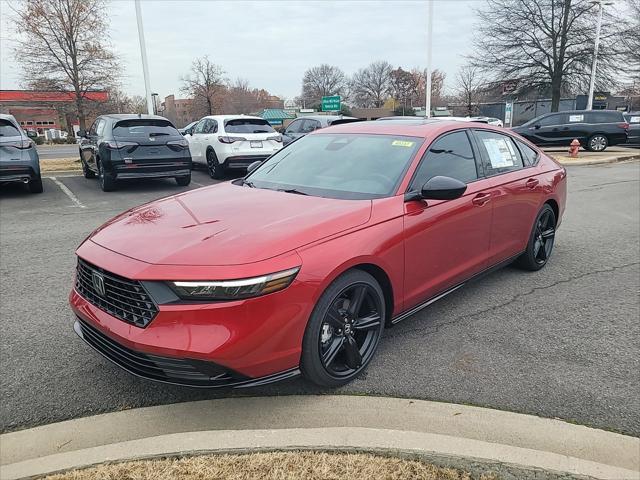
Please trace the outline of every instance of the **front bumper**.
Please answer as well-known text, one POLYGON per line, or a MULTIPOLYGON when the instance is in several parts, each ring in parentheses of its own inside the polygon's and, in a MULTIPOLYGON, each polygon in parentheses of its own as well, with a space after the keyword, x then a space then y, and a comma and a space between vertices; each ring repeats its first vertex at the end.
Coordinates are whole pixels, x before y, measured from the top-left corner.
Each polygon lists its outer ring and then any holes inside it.
POLYGON ((96 351, 115 364, 132 374, 150 380, 178 385, 202 388, 231 387, 238 388, 244 388, 266 384, 294 377, 301 373, 297 368, 259 378, 251 378, 228 369, 214 363, 200 360, 165 357, 135 351, 120 344, 78 317, 74 324, 74 329, 78 336, 96 351))

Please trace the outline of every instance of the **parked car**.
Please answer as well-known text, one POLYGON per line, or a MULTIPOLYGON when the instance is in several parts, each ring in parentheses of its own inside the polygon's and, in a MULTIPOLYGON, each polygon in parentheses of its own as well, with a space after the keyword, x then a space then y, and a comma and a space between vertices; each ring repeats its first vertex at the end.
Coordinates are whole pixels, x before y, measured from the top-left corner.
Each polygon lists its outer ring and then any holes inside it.
POLYGON ((476 116, 474 117, 467 117, 471 120, 469 121, 474 121, 482 123, 485 123, 496 126, 503 127, 503 121, 499 119, 494 117, 480 116, 476 116))
POLYGON ((391 116, 387 117, 382 117, 375 120, 378 121, 402 121, 415 122, 416 120, 429 121, 449 121, 472 122, 488 124, 496 126, 502 126, 502 121, 489 117, 457 117, 451 116, 429 117, 430 118, 411 116, 391 116))
POLYGON ((170 121, 163 117, 154 115, 117 114, 99 116, 88 131, 80 131, 78 135, 82 138, 79 148, 82 167, 85 178, 93 178, 98 176, 100 187, 104 192, 115 190, 117 180, 147 178, 174 178, 179 186, 186 186, 190 184, 192 162, 188 143, 170 121))
POLYGON ((290 123, 286 128, 283 134, 283 141, 284 145, 287 145, 293 141, 303 136, 316 130, 330 126, 361 121, 360 119, 348 116, 338 115, 307 115, 309 116, 300 117, 290 123))
POLYGON ((588 111, 579 110, 551 113, 541 115, 520 126, 511 129, 537 145, 546 146, 569 146, 574 139, 578 139, 582 147, 588 150, 598 152, 603 151, 609 146, 625 143, 627 139, 627 132, 629 125, 621 112, 612 110, 594 110, 588 111))
POLYGON ((259 117, 240 115, 216 115, 202 118, 193 129, 192 133, 184 136, 189 142, 192 158, 195 163, 206 165, 210 176, 215 179, 222 179, 228 169, 246 169, 250 164, 260 160, 264 160, 282 147, 282 136, 274 130, 267 121, 259 117))
POLYGON ((35 132, 28 134, 24 131, 12 115, 0 114, 0 183, 19 182, 26 184, 31 193, 43 193, 43 186, 40 169, 39 157, 35 144, 28 135, 38 136, 35 132))
POLYGON ((632 112, 626 113, 624 115, 625 120, 629 123, 628 136, 627 145, 632 146, 640 146, 640 112, 632 112))
POLYGON ((492 269, 513 262, 527 270, 539 270, 548 263, 566 204, 566 170, 521 137, 490 125, 435 121, 431 122, 367 122, 347 124, 317 130, 276 153, 243 178, 151 202, 120 215, 92 233, 77 249, 77 271, 69 302, 77 318, 74 329, 90 346, 129 372, 153 380, 201 387, 261 385, 301 374, 321 386, 339 386, 359 375, 375 354, 384 327, 395 324, 492 269))
POLYGON ((189 124, 182 128, 179 128, 178 130, 182 135, 191 134, 193 130, 193 129, 198 122, 199 121, 195 121, 190 123, 189 124))

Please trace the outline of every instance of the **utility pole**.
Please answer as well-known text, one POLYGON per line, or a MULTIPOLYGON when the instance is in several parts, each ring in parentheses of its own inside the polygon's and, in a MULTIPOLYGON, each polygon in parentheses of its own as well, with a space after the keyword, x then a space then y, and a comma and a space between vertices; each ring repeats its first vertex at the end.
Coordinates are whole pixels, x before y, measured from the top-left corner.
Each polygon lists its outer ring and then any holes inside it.
POLYGON ((432 42, 433 20, 433 0, 428 0, 428 9, 427 32, 427 63, 425 85, 426 106, 425 107, 425 118, 429 118, 431 111, 431 88, 432 80, 431 82, 432 66, 431 67, 432 59, 432 42))
MULTIPOLYGON (((596 30, 596 34, 594 46, 594 53, 591 73, 588 96, 586 110, 592 110, 593 104, 593 100, 595 84, 598 51, 599 47, 601 27, 603 14, 603 0, 596 0, 591 2, 595 5, 598 5, 598 13, 596 30)), ((607 3, 608 6, 612 3, 607 3)))
POLYGON ((135 0, 135 5, 137 24, 138 32, 141 54, 145 87, 146 98, 148 113, 150 115, 154 114, 154 109, 150 84, 148 66, 144 33, 141 12, 140 0, 135 0))

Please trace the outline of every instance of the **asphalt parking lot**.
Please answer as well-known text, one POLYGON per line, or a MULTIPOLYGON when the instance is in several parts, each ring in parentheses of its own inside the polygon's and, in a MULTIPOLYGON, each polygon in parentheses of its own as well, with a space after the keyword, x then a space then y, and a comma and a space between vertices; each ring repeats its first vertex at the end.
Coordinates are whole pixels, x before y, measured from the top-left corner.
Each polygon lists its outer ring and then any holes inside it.
MULTIPOLYGON (((386 332, 377 355, 364 375, 338 393, 400 396, 479 405, 561 419, 640 436, 640 311, 638 293, 640 286, 640 162, 595 166, 569 167, 569 202, 550 263, 539 273, 526 273, 508 267, 454 293, 386 332)), ((75 417, 142 406, 227 396, 327 393, 300 379, 251 390, 199 390, 158 384, 133 377, 99 356, 74 335, 73 317, 66 302, 75 266, 74 250, 90 231, 122 210, 159 197, 214 183, 203 171, 195 171, 190 187, 179 187, 170 180, 133 183, 113 193, 101 193, 95 181, 78 176, 58 176, 44 179, 45 194, 31 196, 20 185, 0 189, 0 293, 1 397, 0 428, 3 432, 75 417)))

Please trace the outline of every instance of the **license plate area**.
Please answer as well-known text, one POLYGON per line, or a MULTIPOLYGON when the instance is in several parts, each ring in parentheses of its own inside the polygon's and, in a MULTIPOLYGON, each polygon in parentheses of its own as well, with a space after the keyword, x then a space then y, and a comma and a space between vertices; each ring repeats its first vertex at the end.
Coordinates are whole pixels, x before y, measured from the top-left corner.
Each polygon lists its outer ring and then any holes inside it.
POLYGON ((250 147, 253 148, 262 148, 263 144, 262 145, 262 141, 250 141, 250 147))

